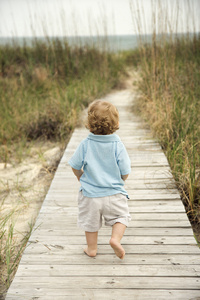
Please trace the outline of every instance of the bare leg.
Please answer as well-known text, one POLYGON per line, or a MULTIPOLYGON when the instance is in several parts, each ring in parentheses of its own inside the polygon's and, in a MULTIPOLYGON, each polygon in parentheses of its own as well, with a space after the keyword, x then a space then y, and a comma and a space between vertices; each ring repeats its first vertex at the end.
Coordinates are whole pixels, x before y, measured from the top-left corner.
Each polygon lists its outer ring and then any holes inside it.
POLYGON ((123 247, 122 247, 120 242, 124 234, 126 227, 124 224, 120 223, 115 223, 112 228, 112 235, 110 240, 110 244, 113 249, 114 250, 116 255, 121 259, 123 259, 125 255, 125 251, 123 247))
POLYGON ((87 255, 91 257, 95 257, 97 253, 97 245, 98 231, 96 232, 85 232, 87 244, 87 248, 84 249, 84 251, 87 255))

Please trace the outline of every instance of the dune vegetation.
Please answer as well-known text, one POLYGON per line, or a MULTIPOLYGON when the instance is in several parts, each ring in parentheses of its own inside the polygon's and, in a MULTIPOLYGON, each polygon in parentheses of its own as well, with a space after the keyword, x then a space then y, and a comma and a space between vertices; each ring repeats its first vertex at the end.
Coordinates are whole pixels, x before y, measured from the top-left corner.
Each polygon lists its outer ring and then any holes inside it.
POLYGON ((119 79, 119 74, 123 73, 124 67, 119 59, 107 52, 98 50, 97 48, 91 46, 85 47, 69 47, 67 40, 62 41, 59 39, 49 40, 46 42, 41 42, 36 39, 32 47, 26 45, 20 46, 14 45, 0 47, 0 117, 1 121, 0 128, 0 161, 5 163, 9 161, 14 153, 19 154, 18 158, 20 159, 20 152, 27 146, 27 142, 41 138, 65 140, 76 124, 78 112, 86 106, 92 99, 100 97, 118 85, 119 79))
MULTIPOLYGON (((200 242, 200 117, 200 33, 194 24, 193 33, 189 32, 182 34, 177 33, 177 24, 181 21, 178 14, 179 10, 178 6, 174 8, 175 20, 169 20, 173 13, 168 11, 160 1, 158 7, 154 7, 152 19, 152 38, 151 43, 145 44, 140 43, 142 39, 142 24, 144 24, 144 17, 141 9, 138 9, 138 15, 135 19, 135 25, 139 34, 139 39, 140 46, 136 49, 126 54, 126 64, 131 65, 137 68, 141 78, 138 82, 139 94, 137 104, 135 108, 147 122, 157 138, 166 154, 188 215, 196 235, 196 239, 200 242), (162 19, 158 17, 162 15, 162 19)), ((189 1, 185 4, 189 14, 192 12, 189 1)), ((139 1, 136 7, 132 7, 132 11, 139 7, 139 1)), ((187 28, 190 28, 186 21, 187 28)))

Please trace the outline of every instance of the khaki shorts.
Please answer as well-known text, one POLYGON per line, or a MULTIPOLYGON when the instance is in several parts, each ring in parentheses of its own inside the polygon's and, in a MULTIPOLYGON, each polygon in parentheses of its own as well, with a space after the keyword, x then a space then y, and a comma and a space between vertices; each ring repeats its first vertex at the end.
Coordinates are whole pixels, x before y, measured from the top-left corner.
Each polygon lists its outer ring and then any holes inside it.
POLYGON ((106 226, 112 226, 118 222, 128 226, 128 224, 131 219, 129 212, 127 201, 127 197, 122 194, 117 194, 110 196, 93 198, 85 197, 80 190, 78 197, 78 205, 79 209, 78 220, 78 226, 84 230, 90 232, 95 232, 99 230, 102 226, 102 215, 104 218, 106 226))

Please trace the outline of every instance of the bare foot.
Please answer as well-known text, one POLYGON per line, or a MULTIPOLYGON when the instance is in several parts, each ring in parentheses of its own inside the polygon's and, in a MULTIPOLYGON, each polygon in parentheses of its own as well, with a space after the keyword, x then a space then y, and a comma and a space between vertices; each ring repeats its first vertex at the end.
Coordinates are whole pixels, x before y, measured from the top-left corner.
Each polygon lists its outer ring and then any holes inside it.
POLYGON ((110 244, 114 251, 117 256, 121 259, 123 259, 125 255, 125 251, 121 244, 116 239, 112 238, 111 237, 110 244))
POLYGON ((91 257, 95 257, 97 253, 97 250, 89 250, 88 247, 84 249, 84 253, 89 256, 91 257))

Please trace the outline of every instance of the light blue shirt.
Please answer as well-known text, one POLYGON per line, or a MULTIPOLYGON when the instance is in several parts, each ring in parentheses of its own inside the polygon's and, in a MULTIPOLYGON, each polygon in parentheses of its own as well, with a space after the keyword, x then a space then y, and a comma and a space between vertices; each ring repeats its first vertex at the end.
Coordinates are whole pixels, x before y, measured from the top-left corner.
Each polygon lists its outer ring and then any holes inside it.
POLYGON ((121 175, 128 175, 131 171, 131 167, 130 160, 128 154, 124 145, 121 141, 118 135, 114 134, 108 135, 97 135, 90 133, 87 138, 82 141, 69 161, 70 166, 75 169, 79 170, 83 167, 84 172, 80 179, 81 186, 80 190, 82 190, 84 196, 91 197, 102 197, 112 195, 119 193, 125 194, 128 198, 128 194, 124 188, 124 182, 121 177, 121 175))

